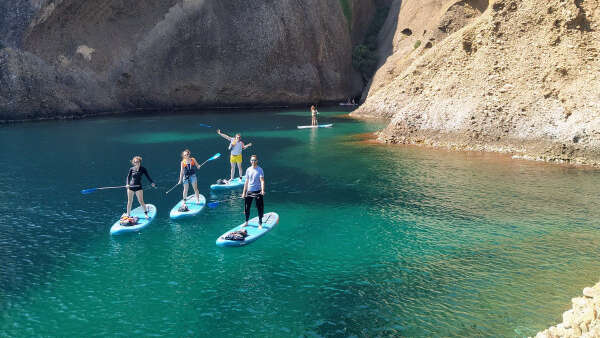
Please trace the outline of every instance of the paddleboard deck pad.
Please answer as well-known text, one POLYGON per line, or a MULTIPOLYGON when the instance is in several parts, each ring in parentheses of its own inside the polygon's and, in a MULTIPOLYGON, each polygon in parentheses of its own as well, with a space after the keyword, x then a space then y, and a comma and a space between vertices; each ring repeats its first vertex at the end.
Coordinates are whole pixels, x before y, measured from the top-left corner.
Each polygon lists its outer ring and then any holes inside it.
POLYGON ((198 214, 206 205, 206 201, 205 197, 201 194, 199 194, 199 201, 197 202, 194 194, 192 194, 187 196, 186 200, 186 204, 189 210, 184 212, 180 212, 179 209, 183 204, 183 200, 181 200, 171 209, 170 214, 170 219, 177 219, 194 216, 198 214))
POLYGON ((216 190, 227 190, 239 188, 243 187, 245 182, 245 176, 243 176, 241 180, 239 177, 238 177, 231 180, 226 184, 212 184, 209 189, 216 190))
POLYGON ((279 215, 274 212, 270 212, 263 215, 263 220, 262 229, 258 229, 258 217, 255 217, 249 220, 248 226, 242 228, 242 224, 228 231, 219 237, 216 241, 216 245, 222 247, 234 247, 247 245, 257 240, 275 227, 279 222, 279 215), (241 230, 246 228, 248 235, 245 239, 240 241, 232 240, 226 240, 225 237, 232 232, 241 230))
POLYGON ((137 217, 138 219, 137 225, 129 226, 121 225, 118 219, 112 226, 110 230, 110 234, 113 235, 130 232, 136 232, 148 226, 154 219, 156 215, 157 211, 156 207, 152 204, 146 204, 147 209, 149 218, 147 220, 145 217, 142 206, 140 206, 132 210, 130 214, 131 217, 137 217))
POLYGON ((333 124, 320 124, 322 125, 311 126, 313 125, 307 126, 297 126, 298 129, 318 128, 329 128, 333 126, 333 124))

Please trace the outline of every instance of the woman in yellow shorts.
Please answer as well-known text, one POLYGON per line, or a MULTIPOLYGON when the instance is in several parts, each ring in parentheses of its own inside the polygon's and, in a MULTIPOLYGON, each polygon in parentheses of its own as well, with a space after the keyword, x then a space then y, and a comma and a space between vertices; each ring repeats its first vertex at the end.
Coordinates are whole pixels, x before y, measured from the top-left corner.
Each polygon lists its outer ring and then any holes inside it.
POLYGON ((230 174, 230 180, 233 180, 235 173, 235 167, 237 163, 240 179, 242 179, 242 150, 243 150, 253 145, 251 144, 253 143, 245 144, 241 141, 241 136, 238 132, 233 138, 223 133, 219 130, 217 130, 217 134, 231 142, 228 149, 231 151, 230 156, 231 171, 230 174))

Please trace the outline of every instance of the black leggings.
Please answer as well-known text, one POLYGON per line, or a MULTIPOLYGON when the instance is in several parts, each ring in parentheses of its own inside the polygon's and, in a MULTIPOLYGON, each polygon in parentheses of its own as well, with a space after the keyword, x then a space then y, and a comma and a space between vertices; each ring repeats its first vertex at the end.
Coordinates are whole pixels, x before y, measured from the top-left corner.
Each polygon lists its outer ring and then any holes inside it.
POLYGON ((249 220, 250 212, 251 207, 253 199, 256 199, 256 205, 258 212, 259 224, 262 224, 262 220, 264 213, 263 195, 260 194, 260 191, 256 191, 252 192, 247 192, 245 199, 245 207, 244 209, 246 222, 249 220))

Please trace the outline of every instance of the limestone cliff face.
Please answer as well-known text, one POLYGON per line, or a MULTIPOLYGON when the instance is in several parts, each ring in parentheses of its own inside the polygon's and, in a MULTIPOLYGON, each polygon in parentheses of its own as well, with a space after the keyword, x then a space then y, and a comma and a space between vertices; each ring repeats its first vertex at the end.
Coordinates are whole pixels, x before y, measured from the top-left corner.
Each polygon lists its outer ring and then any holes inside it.
POLYGON ((50 0, 4 0, 0 2, 0 45, 16 48, 21 47, 22 38, 26 30, 30 23, 40 10, 50 0))
MULTIPOLYGON (((27 51, 16 56, 33 55, 41 59, 47 72, 62 71, 81 73, 87 87, 108 88, 90 96, 104 95, 103 104, 86 106, 90 111, 107 109, 105 102, 111 102, 109 110, 125 110, 133 108, 196 107, 227 105, 250 105, 291 104, 343 100, 362 91, 360 75, 352 69, 352 50, 351 27, 364 31, 365 20, 349 24, 338 0, 233 0, 215 1, 193 0, 146 0, 142 2, 130 2, 118 0, 81 1, 77 0, 9 0, 30 14, 20 16, 18 32, 13 28, 15 46, 27 51)), ((22 71, 12 75, 4 73, 8 77, 25 73, 34 73, 40 63, 27 64, 26 56, 19 67, 22 71)), ((21 90, 11 94, 7 88, 3 94, 14 97, 12 101, 26 102, 22 95, 30 95, 21 90)), ((370 8, 374 0, 352 0, 355 8, 370 8)), ((71 107, 52 106, 56 115, 71 111, 71 107)), ((9 117, 12 108, 0 104, 0 112, 9 117)), ((39 106, 21 107, 21 111, 33 110, 39 113, 39 106)), ((48 78, 48 87, 62 87, 48 78)), ((0 30, 9 28, 0 21, 0 30)), ((357 12, 355 17, 371 14, 357 12)), ((77 89, 69 96, 75 99, 77 89)), ((53 114, 48 108, 43 114, 53 114)))
POLYGON ((583 291, 583 297, 577 297, 572 299, 572 308, 562 314, 563 322, 538 333, 535 338, 573 338, 577 337, 592 338, 600 336, 600 282, 593 287, 586 287, 583 291))
POLYGON ((379 46, 378 55, 380 63, 378 70, 363 94, 363 99, 390 83, 396 77, 400 74, 427 50, 443 40, 449 35, 457 31, 472 21, 488 8, 488 0, 426 0, 422 1, 414 0, 394 0, 391 4, 390 13, 379 36, 379 46))
MULTIPOLYGON (((378 136, 384 142, 422 144, 461 149, 476 149, 511 152, 518 156, 546 160, 596 164, 600 163, 600 128, 599 41, 600 5, 597 1, 565 0, 497 0, 489 3, 481 15, 429 48, 423 42, 412 51, 419 54, 409 63, 388 58, 389 67, 398 66, 400 72, 392 74, 376 91, 372 89, 365 103, 354 116, 383 116, 391 119, 390 125, 378 136)), ((463 5, 462 13, 476 13, 483 9, 485 4, 478 2, 461 1, 449 6, 463 5)), ((454 27, 451 22, 446 25, 437 24, 437 28, 454 27)), ((399 37, 405 25, 398 25, 399 37)))
POLYGON ((0 113, 0 120, 23 120, 39 118, 50 118, 56 116, 56 112, 72 115, 80 115, 88 113, 95 113, 110 110, 117 104, 109 93, 109 89, 90 72, 84 72, 67 68, 53 66, 31 53, 6 48, 0 50, 0 113))

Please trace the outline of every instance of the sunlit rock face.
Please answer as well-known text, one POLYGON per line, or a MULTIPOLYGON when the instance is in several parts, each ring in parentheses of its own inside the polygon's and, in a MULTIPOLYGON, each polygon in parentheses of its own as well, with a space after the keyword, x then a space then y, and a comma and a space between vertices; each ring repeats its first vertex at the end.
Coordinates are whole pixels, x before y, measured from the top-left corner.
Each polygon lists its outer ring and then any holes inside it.
POLYGON ((540 160, 600 165, 600 80, 599 34, 600 12, 596 2, 575 0, 527 1, 497 0, 488 3, 477 1, 449 1, 441 7, 439 18, 432 27, 445 38, 426 38, 433 28, 414 30, 409 18, 399 17, 393 41, 392 55, 388 56, 370 88, 365 104, 353 115, 390 118, 390 124, 379 136, 380 140, 393 143, 421 144, 449 148, 507 152, 519 157, 540 160))

